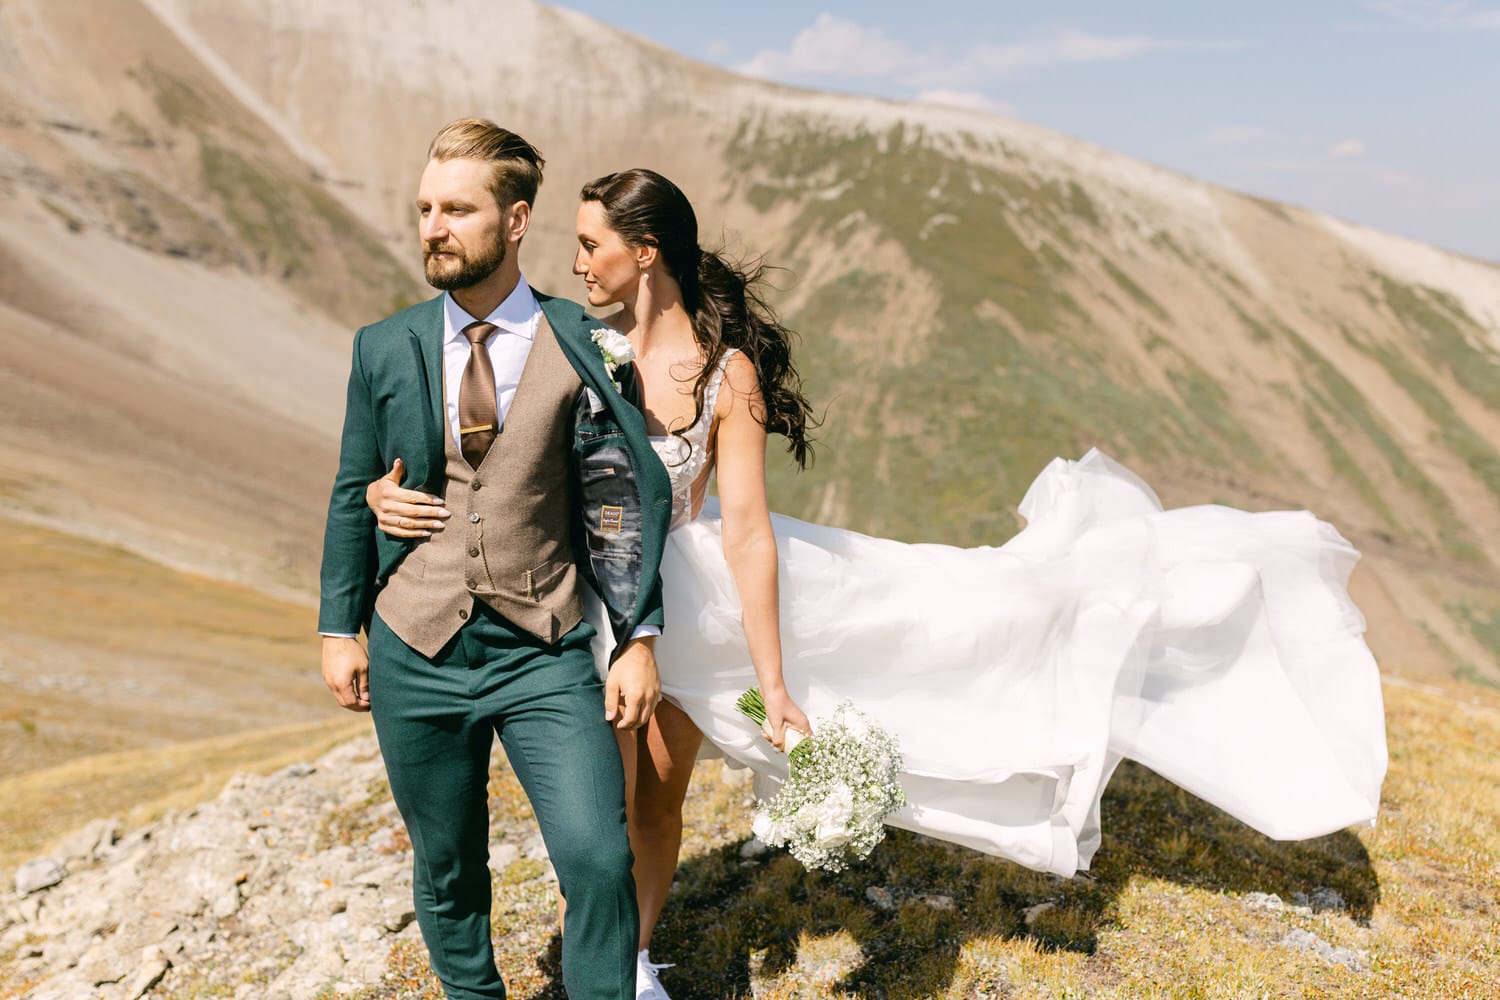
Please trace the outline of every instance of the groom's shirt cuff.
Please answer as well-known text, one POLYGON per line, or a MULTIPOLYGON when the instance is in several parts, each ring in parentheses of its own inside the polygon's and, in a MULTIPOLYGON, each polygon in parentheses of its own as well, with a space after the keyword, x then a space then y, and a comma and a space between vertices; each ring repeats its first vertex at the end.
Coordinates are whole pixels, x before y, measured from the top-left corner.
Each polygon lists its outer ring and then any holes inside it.
POLYGON ((332 632, 319 632, 319 635, 325 637, 348 638, 353 639, 357 638, 357 634, 332 632))

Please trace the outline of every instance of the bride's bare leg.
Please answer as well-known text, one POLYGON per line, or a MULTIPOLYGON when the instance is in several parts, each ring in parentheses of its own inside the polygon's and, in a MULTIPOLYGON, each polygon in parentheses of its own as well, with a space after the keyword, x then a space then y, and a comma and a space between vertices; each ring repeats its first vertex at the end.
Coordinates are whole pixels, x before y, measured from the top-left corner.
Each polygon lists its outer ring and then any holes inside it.
POLYGON ((677 864, 683 828, 682 807, 703 735, 686 714, 668 701, 661 701, 647 726, 640 731, 634 768, 627 767, 627 809, 640 916, 640 949, 647 948, 671 886, 677 864))

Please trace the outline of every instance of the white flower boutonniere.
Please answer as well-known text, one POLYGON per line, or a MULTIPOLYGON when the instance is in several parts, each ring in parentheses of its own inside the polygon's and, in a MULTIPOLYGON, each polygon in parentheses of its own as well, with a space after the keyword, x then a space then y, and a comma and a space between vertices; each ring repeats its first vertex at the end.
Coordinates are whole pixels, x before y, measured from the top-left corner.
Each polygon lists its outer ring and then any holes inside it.
POLYGON ((634 359, 634 350, 627 336, 610 327, 600 327, 591 331, 591 338, 599 349, 608 375, 618 391, 620 387, 615 377, 616 371, 620 365, 628 363, 634 359))

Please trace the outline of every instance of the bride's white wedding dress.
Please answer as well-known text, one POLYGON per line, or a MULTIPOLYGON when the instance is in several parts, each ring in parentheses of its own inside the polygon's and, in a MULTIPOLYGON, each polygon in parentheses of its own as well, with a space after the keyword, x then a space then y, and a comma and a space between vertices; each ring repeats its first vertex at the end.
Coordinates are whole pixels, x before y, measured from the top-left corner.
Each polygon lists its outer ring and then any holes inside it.
MULTIPOLYGON (((1303 839, 1374 821, 1387 760, 1379 676, 1344 584, 1359 554, 1329 525, 1304 512, 1248 513, 1216 505, 1164 510, 1148 485, 1096 450, 1077 461, 1055 460, 1036 478, 1019 507, 1028 525, 1004 546, 969 548, 895 542, 772 515, 779 553, 783 668, 789 692, 815 723, 846 698, 898 736, 906 763, 902 782, 910 803, 887 822, 1065 876, 1086 867, 1100 840, 1100 798, 1115 765, 1130 757, 1275 839, 1303 839)), ((786 761, 734 707, 739 694, 757 683, 746 649, 735 586, 724 557, 717 500, 706 495, 712 463, 709 435, 718 376, 707 387, 702 421, 683 435, 654 439, 672 479, 675 507, 662 567, 667 629, 655 648, 664 691, 704 732, 707 747, 755 771, 762 793, 785 777, 786 761)), ((605 637, 596 602, 589 615, 605 637)))

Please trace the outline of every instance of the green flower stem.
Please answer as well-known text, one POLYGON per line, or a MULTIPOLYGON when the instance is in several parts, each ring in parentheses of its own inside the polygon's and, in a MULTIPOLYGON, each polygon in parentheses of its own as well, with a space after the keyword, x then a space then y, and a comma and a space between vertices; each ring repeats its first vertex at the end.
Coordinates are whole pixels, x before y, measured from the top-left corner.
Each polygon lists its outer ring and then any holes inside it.
POLYGON ((758 688, 751 688, 744 692, 737 701, 737 707, 741 713, 759 725, 765 725, 767 718, 765 705, 761 694, 758 688))
MULTIPOLYGON (((751 688, 744 692, 737 701, 736 705, 740 712, 758 725, 764 727, 767 721, 766 709, 763 698, 758 688, 751 688)), ((803 738, 788 754, 790 764, 797 767, 810 756, 813 750, 813 742, 811 738, 803 738)))

